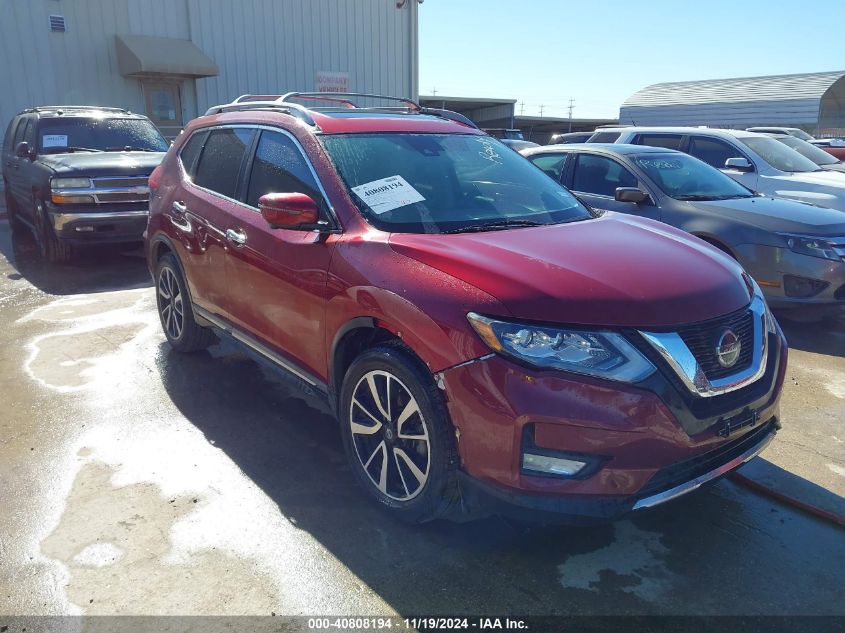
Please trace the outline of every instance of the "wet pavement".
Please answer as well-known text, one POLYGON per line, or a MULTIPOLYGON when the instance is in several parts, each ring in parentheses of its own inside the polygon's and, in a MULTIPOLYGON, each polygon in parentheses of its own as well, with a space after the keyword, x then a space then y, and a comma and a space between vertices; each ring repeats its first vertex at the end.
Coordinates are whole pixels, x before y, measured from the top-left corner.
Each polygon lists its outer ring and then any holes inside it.
MULTIPOLYGON (((7 221, 0 224, 0 614, 579 614, 845 614, 845 530, 726 481, 615 525, 587 528, 521 527, 497 518, 457 525, 443 522, 414 527, 396 523, 364 499, 347 468, 335 423, 326 411, 282 377, 225 343, 189 357, 175 354, 164 341, 154 307, 154 293, 140 251, 103 250, 85 254, 69 266, 51 271, 40 264, 29 236, 12 239, 7 221)), ((845 320, 822 325, 784 323, 793 348, 783 402, 784 429, 764 455, 772 472, 797 481, 810 493, 837 501, 845 492, 845 320)))

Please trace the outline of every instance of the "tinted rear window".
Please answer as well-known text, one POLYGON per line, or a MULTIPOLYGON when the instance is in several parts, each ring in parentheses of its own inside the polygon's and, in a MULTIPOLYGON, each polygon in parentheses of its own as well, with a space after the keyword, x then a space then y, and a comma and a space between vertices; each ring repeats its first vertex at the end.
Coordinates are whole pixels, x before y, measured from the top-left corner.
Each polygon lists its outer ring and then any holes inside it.
POLYGON ((185 170, 189 177, 193 180, 196 174, 196 160, 202 148, 208 132, 206 131, 200 131, 193 134, 180 151, 179 157, 185 170))
POLYGON ((588 142, 593 143, 613 143, 621 136, 621 132, 597 132, 591 136, 588 140, 588 142))
POLYGON ((194 180, 197 185, 219 193, 230 198, 235 198, 239 173, 242 161, 247 148, 252 138, 253 130, 244 128, 225 128, 211 131, 206 142, 199 160, 194 180))
POLYGON ((639 134, 635 140, 635 144, 639 145, 679 150, 681 144, 682 136, 678 135, 658 134, 639 134))

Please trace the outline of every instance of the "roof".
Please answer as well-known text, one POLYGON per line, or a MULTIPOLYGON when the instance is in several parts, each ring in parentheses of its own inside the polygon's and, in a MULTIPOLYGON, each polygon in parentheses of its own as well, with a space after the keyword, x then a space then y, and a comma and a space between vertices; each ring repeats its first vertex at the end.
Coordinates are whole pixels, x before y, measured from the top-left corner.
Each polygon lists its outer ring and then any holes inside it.
POLYGON ((627 144, 599 143, 571 143, 567 144, 548 145, 521 152, 527 155, 532 155, 565 151, 563 152, 597 150, 624 155, 659 153, 681 153, 676 150, 664 148, 627 144))
POLYGON ((219 72, 217 65, 190 40, 142 35, 115 35, 115 44, 119 69, 122 76, 171 75, 194 77, 204 77, 217 76, 219 72))
POLYGON ((42 118, 77 117, 99 117, 144 119, 148 118, 143 115, 131 112, 122 108, 91 105, 92 106, 58 105, 54 106, 40 106, 23 110, 17 114, 36 113, 42 118))
POLYGON ((818 99, 839 80, 845 77, 845 71, 752 77, 664 83, 650 85, 635 93, 624 102, 622 106, 648 106, 678 104, 695 104, 814 98, 818 99))
POLYGON ((628 126, 624 127, 616 128, 612 131, 622 134, 630 132, 661 134, 659 133, 678 134, 688 134, 720 136, 730 136, 738 138, 765 136, 764 134, 742 130, 729 129, 701 126, 628 126))

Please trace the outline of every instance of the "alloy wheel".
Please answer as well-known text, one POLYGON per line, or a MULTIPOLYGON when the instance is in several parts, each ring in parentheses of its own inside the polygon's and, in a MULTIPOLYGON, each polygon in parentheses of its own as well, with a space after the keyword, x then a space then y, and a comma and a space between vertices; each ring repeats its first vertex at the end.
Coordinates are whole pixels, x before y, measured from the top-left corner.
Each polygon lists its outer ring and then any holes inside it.
POLYGON ((168 335, 174 340, 178 340, 181 335, 184 325, 184 313, 183 300, 179 285, 174 273, 170 268, 164 267, 160 273, 158 283, 159 307, 162 323, 168 335))
POLYGON ((359 462, 370 481, 381 493, 396 501, 410 501, 424 489, 429 477, 431 460, 428 427, 416 400, 408 388, 393 374, 380 370, 372 370, 361 377, 354 389, 349 412, 352 440, 359 462))

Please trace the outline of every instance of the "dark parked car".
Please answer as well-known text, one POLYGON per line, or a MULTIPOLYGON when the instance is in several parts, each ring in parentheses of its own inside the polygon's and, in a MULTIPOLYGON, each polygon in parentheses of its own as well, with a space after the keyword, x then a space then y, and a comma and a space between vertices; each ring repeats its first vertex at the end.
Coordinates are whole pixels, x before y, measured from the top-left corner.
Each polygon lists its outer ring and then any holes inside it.
POLYGON ((787 345, 756 284, 733 259, 684 232, 652 220, 614 213, 594 214, 563 187, 495 139, 441 111, 428 113, 414 102, 391 97, 400 108, 351 108, 335 104, 340 95, 291 94, 257 103, 246 96, 191 122, 151 177, 151 211, 146 247, 165 336, 176 351, 189 352, 211 345, 215 329, 296 376, 335 410, 353 475, 376 502, 408 521, 505 506, 557 512, 584 520, 606 519, 666 502, 728 472, 762 451, 780 426, 778 403, 786 366, 787 345), (298 101, 328 97, 327 106, 309 110, 298 101))
POLYGON ((503 144, 515 151, 519 152, 523 150, 535 147, 539 147, 539 144, 529 141, 524 140, 506 139, 500 139, 503 144))
POLYGON ((785 308, 811 304, 833 308, 845 306, 845 215, 840 211, 818 207, 801 202, 760 196, 713 167, 687 154, 669 149, 620 144, 586 144, 539 148, 522 151, 526 157, 593 207, 658 220, 696 235, 737 259, 762 288, 768 302, 774 306, 785 308))
POLYGON ((14 117, 7 129, 2 148, 3 177, 7 212, 13 226, 24 225, 33 231, 43 256, 50 262, 60 262, 69 259, 74 245, 95 243, 140 241, 147 222, 149 192, 147 182, 149 174, 160 163, 168 144, 148 118, 121 109, 90 106, 52 106, 25 110, 14 117))
POLYGON ((592 130, 588 132, 577 132, 556 134, 552 135, 548 144, 552 145, 561 144, 582 143, 587 141, 594 133, 592 130))

